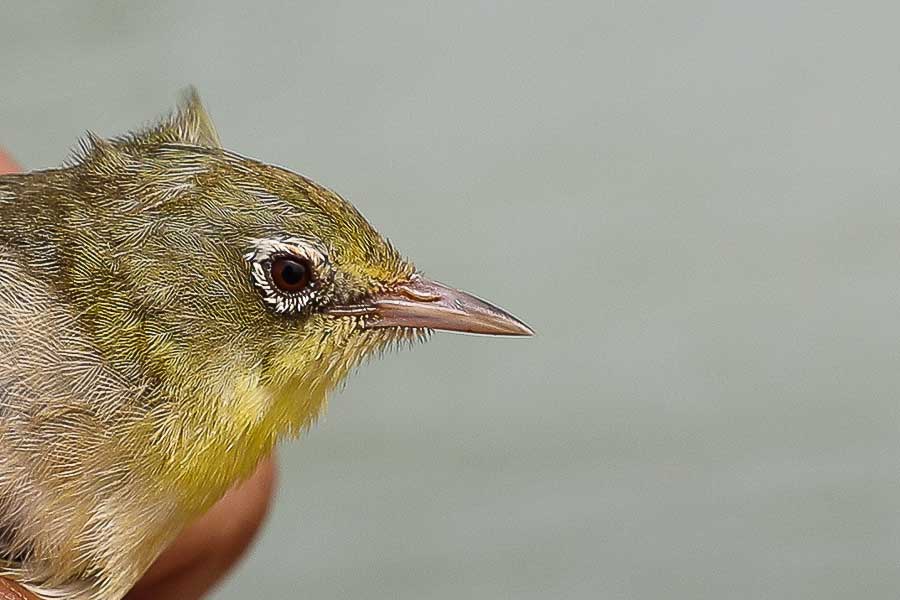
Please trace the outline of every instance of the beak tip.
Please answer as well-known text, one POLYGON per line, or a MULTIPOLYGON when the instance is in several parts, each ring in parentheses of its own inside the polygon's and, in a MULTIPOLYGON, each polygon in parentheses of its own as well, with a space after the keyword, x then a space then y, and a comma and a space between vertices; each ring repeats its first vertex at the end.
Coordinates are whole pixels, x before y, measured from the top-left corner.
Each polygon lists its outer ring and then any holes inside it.
POLYGON ((533 337, 537 334, 529 325, 518 319, 513 317, 510 322, 508 331, 503 334, 512 337, 533 337))

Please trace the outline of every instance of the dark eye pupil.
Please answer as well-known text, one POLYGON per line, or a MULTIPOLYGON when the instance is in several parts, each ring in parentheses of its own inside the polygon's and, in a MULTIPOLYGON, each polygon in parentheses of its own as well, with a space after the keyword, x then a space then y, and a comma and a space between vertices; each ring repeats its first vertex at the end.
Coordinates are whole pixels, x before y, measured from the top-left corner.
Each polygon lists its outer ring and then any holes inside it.
POLYGON ((271 272, 273 281, 277 287, 283 291, 292 292, 297 292, 302 290, 310 283, 311 277, 311 272, 310 265, 305 261, 299 258, 291 257, 283 257, 275 260, 272 264, 271 272))
POLYGON ((304 266, 294 262, 287 262, 284 267, 282 272, 282 276, 285 282, 289 285, 296 285, 302 282, 306 276, 306 270, 304 266))

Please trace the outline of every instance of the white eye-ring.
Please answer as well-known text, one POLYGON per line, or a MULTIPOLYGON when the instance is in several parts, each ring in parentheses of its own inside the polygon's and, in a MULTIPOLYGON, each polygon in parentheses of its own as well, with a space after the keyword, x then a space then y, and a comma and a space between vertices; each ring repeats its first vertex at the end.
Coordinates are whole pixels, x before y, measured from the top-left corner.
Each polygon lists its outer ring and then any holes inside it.
POLYGON ((253 249, 245 255, 250 265, 252 283, 261 291, 263 301, 278 314, 297 313, 315 303, 317 295, 326 281, 330 278, 330 270, 325 253, 310 241, 299 238, 287 237, 272 239, 252 239, 253 249))

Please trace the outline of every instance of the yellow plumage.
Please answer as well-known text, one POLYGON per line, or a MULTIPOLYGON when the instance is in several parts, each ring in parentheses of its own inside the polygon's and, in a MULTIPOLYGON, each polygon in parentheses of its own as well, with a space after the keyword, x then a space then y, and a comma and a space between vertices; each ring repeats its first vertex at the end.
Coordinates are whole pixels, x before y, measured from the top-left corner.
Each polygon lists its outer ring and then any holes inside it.
POLYGON ((63 169, 0 177, 0 576, 12 577, 44 598, 63 597, 75 600, 120 599, 185 524, 211 506, 232 485, 249 474, 280 438, 295 435, 316 421, 329 393, 361 359, 391 345, 421 337, 428 328, 524 335, 528 328, 487 303, 423 278, 342 198, 302 176, 225 151, 196 95, 190 93, 177 113, 153 128, 110 141, 89 136, 77 157, 63 169))

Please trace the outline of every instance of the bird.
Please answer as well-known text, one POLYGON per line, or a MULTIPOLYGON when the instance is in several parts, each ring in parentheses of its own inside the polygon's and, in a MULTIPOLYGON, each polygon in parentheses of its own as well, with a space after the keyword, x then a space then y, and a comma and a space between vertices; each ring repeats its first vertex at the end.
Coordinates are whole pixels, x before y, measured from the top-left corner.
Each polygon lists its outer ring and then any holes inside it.
POLYGON ((182 529, 249 474, 282 438, 295 437, 315 423, 330 392, 364 359, 423 340, 436 330, 492 335, 531 336, 534 331, 511 314, 475 296, 425 277, 343 197, 306 177, 226 150, 196 90, 190 87, 172 112, 150 125, 118 137, 103 138, 89 132, 62 167, 0 177, 0 576, 13 580, 42 599, 119 600, 182 529))

